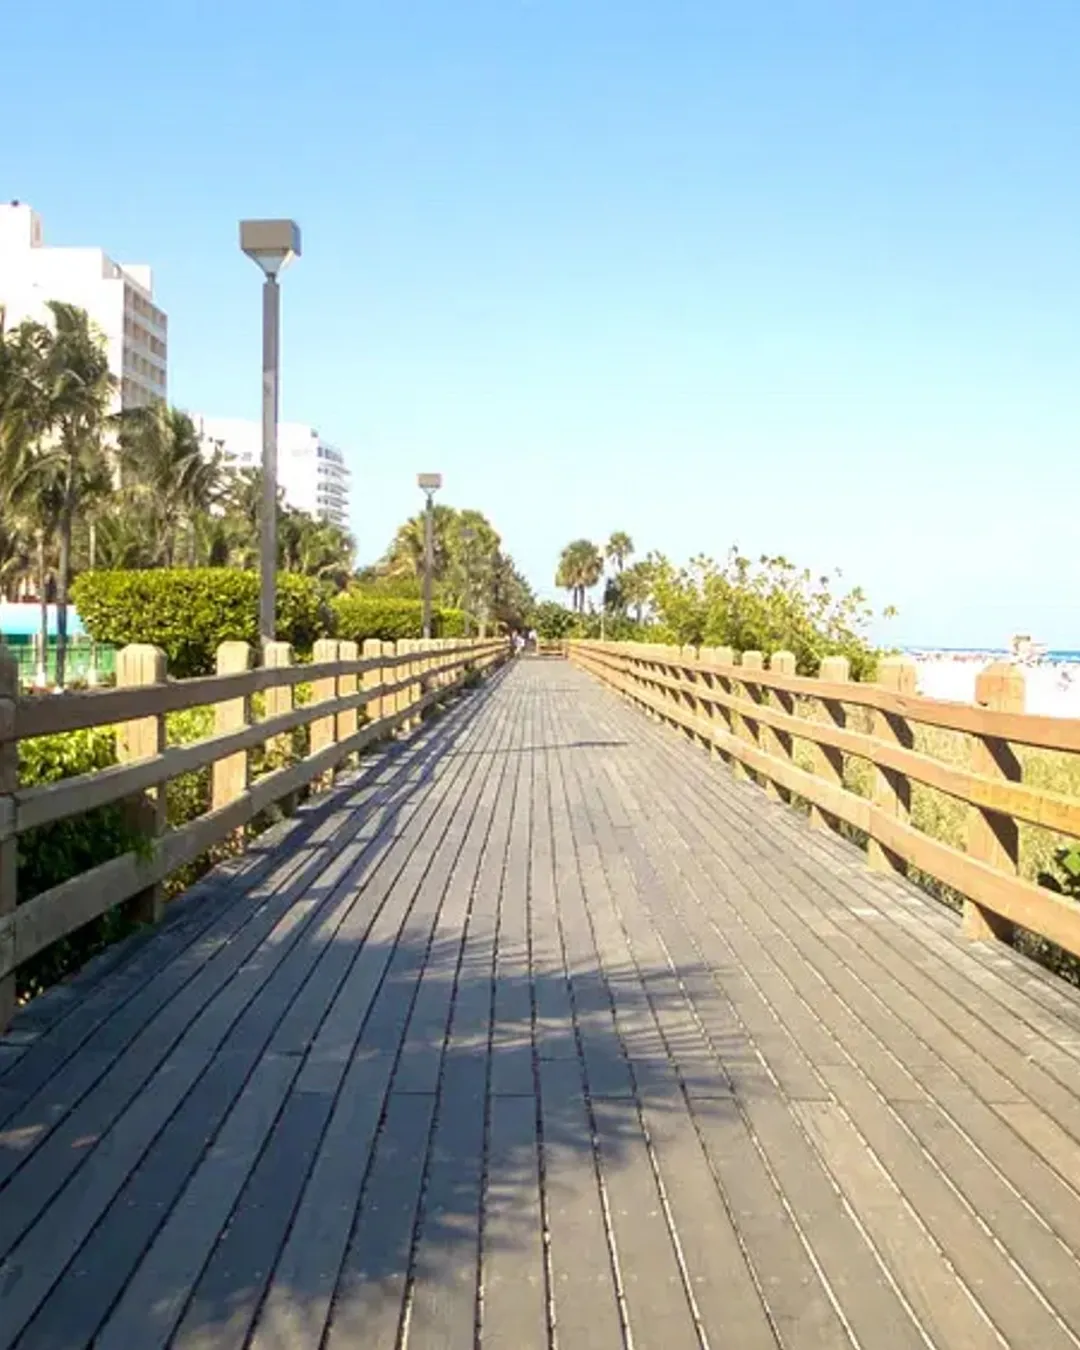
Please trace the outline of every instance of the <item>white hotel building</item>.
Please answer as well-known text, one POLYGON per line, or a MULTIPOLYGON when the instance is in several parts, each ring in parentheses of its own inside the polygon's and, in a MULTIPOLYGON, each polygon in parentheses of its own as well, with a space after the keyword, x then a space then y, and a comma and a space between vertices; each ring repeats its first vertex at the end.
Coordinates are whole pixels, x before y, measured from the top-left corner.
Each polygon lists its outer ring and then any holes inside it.
POLYGON ((0 326, 10 327, 27 318, 48 324, 51 318, 46 302, 58 300, 82 307, 106 339, 110 369, 118 382, 111 411, 140 406, 167 397, 167 319, 163 311, 154 304, 152 274, 148 264, 117 264, 100 248, 51 247, 45 244, 41 219, 29 205, 16 201, 0 205, 0 326))
MULTIPOLYGON (((290 506, 347 529, 349 525, 349 473, 342 452, 322 439, 317 430, 305 424, 283 422, 278 424, 278 480, 286 501, 290 506)), ((206 417, 193 413, 193 420, 206 452, 220 451, 228 463, 239 469, 261 467, 262 422, 240 419, 206 417)))

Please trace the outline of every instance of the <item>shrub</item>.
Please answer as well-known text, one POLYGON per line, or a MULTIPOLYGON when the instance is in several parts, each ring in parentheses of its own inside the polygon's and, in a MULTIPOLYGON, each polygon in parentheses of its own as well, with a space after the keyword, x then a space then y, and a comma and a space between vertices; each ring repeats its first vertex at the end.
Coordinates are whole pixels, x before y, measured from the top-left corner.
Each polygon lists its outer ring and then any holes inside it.
POLYGON ((467 617, 464 611, 457 609, 446 608, 436 611, 435 618, 436 635, 443 638, 458 638, 466 636, 467 617))
MULTIPOLYGON (((335 597, 331 603, 338 638, 361 643, 368 638, 389 641, 420 638, 423 633, 423 605, 421 600, 350 593, 344 593, 335 597)), ((436 608, 433 613, 434 635, 442 637, 463 636, 465 629, 465 617, 461 610, 436 608)))
MULTIPOLYGON (((167 569, 85 573, 75 581, 71 597, 88 632, 95 641, 121 646, 134 642, 153 643, 166 653, 169 674, 177 678, 213 673, 217 645, 227 640, 258 641, 258 575, 252 572, 215 568, 211 569, 167 569)), ((281 573, 277 580, 277 634, 300 651, 309 650, 315 639, 332 632, 332 613, 316 580, 292 573, 281 573)))
MULTIPOLYGON (((732 550, 722 564, 705 557, 694 559, 689 568, 677 569, 661 556, 652 561, 653 603, 663 632, 657 638, 693 646, 731 646, 737 652, 791 650, 795 655, 799 674, 816 675, 823 657, 831 653, 847 656, 853 680, 873 680, 879 654, 867 636, 873 613, 859 587, 835 594, 833 577, 814 577, 809 570, 799 570, 785 558, 762 556, 756 563, 732 550)), ((891 617, 894 611, 887 607, 882 617, 891 617)))
POLYGON ((531 617, 531 622, 539 638, 548 641, 560 640, 569 637, 577 629, 578 617, 575 613, 558 603, 551 601, 544 601, 537 605, 531 617))
MULTIPOLYGON (((28 900, 65 880, 138 846, 139 837, 119 804, 110 804, 68 819, 31 829, 18 838, 17 888, 20 901, 28 900)), ((116 763, 115 731, 111 728, 95 728, 25 740, 19 744, 19 785, 36 786, 103 769, 116 763)), ((16 971, 19 997, 33 996, 133 928, 128 912, 121 907, 98 918, 28 961, 16 971)))

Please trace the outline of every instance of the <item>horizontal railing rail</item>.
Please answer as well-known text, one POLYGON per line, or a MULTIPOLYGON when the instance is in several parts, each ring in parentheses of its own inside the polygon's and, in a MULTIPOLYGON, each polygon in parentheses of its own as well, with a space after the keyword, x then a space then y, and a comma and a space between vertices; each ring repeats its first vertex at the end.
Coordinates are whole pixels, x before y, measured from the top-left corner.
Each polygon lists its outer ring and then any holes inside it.
POLYGON ((1071 840, 1080 839, 1080 798, 1022 781, 1023 769, 1014 745, 1071 755, 1080 753, 1080 721, 1025 714, 1023 671, 1001 662, 979 674, 975 706, 917 696, 914 663, 904 658, 884 658, 875 685, 850 681, 844 658, 825 658, 820 679, 796 675, 792 653, 764 654, 746 651, 738 662, 730 648, 685 649, 644 644, 573 641, 570 659, 647 710, 728 759, 739 777, 757 776, 773 797, 799 797, 809 804, 814 825, 836 829, 841 822, 865 834, 870 865, 878 870, 903 872, 915 868, 963 897, 964 931, 972 938, 1008 937, 1017 925, 1080 956, 1080 903, 1020 875, 1019 824, 1035 826, 1071 840), (911 784, 926 787, 964 804, 968 811, 964 849, 915 827, 911 821, 911 784), (964 734, 969 740, 968 764, 951 763, 915 747, 919 727, 964 734), (844 756, 865 762, 873 774, 868 796, 853 790, 844 780, 844 756), (796 763, 795 742, 810 746, 811 766, 796 763), (851 726, 853 709, 861 709, 869 730, 851 726))
POLYGON ((365 642, 362 657, 355 643, 320 641, 311 664, 295 664, 288 644, 270 643, 265 664, 252 670, 253 649, 241 642, 222 644, 214 676, 168 681, 163 654, 154 647, 134 646, 117 653, 118 688, 50 696, 18 697, 16 668, 6 649, 0 657, 0 971, 0 1030, 15 1004, 14 972, 34 956, 120 904, 134 904, 138 917, 150 921, 160 918, 164 902, 162 882, 233 835, 274 804, 291 799, 305 787, 327 784, 336 768, 377 741, 418 725, 423 713, 461 687, 472 672, 485 673, 509 656, 509 643, 496 639, 365 642), (121 802, 139 845, 19 903, 16 850, 26 832, 121 802), (18 742, 96 727, 116 727, 118 764, 42 785, 19 785, 18 742), (211 809, 171 829, 165 818, 166 786, 176 778, 210 768, 211 809), (166 745, 166 714, 213 706, 214 734, 185 744, 166 745), (309 728, 310 743, 301 757, 252 778, 252 754, 263 747, 282 746, 300 728, 309 728), (311 701, 297 705, 296 686, 311 683, 311 701), (254 719, 251 699, 264 695, 264 715, 254 719))

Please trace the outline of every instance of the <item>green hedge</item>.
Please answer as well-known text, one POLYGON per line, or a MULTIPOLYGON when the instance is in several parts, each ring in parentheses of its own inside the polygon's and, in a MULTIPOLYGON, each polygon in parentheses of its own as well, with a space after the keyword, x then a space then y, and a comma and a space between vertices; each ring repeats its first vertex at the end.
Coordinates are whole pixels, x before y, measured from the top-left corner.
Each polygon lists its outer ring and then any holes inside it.
MULTIPOLYGON (((48 889, 124 853, 144 847, 143 837, 134 829, 120 802, 26 831, 18 840, 17 888, 20 904, 48 889)), ((19 743, 19 784, 27 787, 53 783, 66 778, 110 768, 117 763, 116 728, 98 727, 33 738, 19 743)), ((26 962, 16 972, 18 995, 30 998, 83 965, 92 956, 136 928, 128 906, 117 906, 26 962)), ((211 770, 209 766, 171 779, 167 786, 167 817, 170 827, 177 828, 211 810, 211 770)), ((213 734, 214 710, 209 706, 168 713, 165 721, 168 746, 189 744, 213 734)), ((182 869, 167 883, 170 894, 183 889, 232 848, 232 844, 215 846, 206 857, 182 869)), ((256 773, 269 766, 262 746, 255 754, 256 773)), ((306 727, 293 732, 294 740, 306 737, 306 727)), ((298 749, 298 754, 306 753, 306 741, 298 749)))
MULTIPOLYGON (((217 645, 227 640, 258 641, 258 574, 225 568, 86 572, 76 580, 72 589, 72 600, 88 633, 95 641, 121 646, 137 642, 154 644, 166 652, 169 675, 179 678, 213 673, 217 645)), ((320 586, 314 579, 284 572, 277 579, 277 636, 302 652, 309 650, 316 638, 332 633, 333 618, 320 586)))
MULTIPOLYGON (((20 903, 78 874, 136 847, 139 840, 118 804, 110 804, 68 819, 31 829, 18 837, 17 887, 20 903)), ((35 738, 19 744, 19 784, 26 787, 54 783, 64 778, 105 769, 116 763, 115 730, 105 727, 35 738)), ((35 995, 132 928, 132 920, 123 908, 113 910, 45 950, 17 970, 17 987, 20 995, 35 995)))
MULTIPOLYGON (((393 597, 380 597, 351 593, 343 593, 335 597, 331 604, 339 639, 361 643, 368 638, 389 641, 420 638, 423 633, 423 601, 393 597)), ((455 637, 464 635, 466 617, 459 609, 436 609, 433 614, 434 636, 455 637)))

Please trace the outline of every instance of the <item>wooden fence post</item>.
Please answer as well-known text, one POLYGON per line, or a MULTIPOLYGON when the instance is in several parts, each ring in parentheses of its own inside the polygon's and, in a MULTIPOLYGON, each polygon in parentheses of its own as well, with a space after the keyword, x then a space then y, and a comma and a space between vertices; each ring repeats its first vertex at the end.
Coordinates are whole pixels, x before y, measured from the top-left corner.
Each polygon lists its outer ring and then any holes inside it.
MULTIPOLYGON (((811 742, 811 751, 815 774, 837 788, 843 786, 843 753, 836 748, 811 742)), ((847 683, 850 678, 850 667, 848 658, 841 656, 829 656, 822 659, 818 679, 830 683, 847 683)), ((841 729, 845 728, 847 719, 845 706, 842 702, 832 699, 819 699, 824 710, 826 723, 841 729)), ((810 820, 812 826, 819 829, 834 830, 839 829, 839 822, 836 816, 811 803, 810 820)))
MULTIPOLYGON (((1019 871, 1019 829, 1016 820, 1010 816, 973 805, 968 808, 967 850, 970 855, 1014 877, 1019 871)), ((1025 708, 1025 676, 1020 668, 1004 660, 985 668, 976 678, 975 701, 981 707, 1011 713, 1023 713, 1025 708)), ((985 777, 1018 783, 1022 781, 1022 766, 1010 743, 997 737, 972 736, 969 762, 972 771, 985 777)), ((981 907, 973 900, 964 898, 962 930, 966 937, 976 940, 1010 939, 1014 927, 1007 919, 981 907)))
MULTIPOLYGON (((384 667, 383 673, 389 684, 396 684, 404 678, 405 671, 403 665, 397 663, 399 649, 403 650, 402 644, 390 641, 383 641, 382 646, 383 656, 392 663, 384 667)), ((408 689, 403 688, 384 699, 383 706, 384 715, 396 715, 406 707, 408 702, 408 689)), ((401 727, 397 726, 393 734, 400 732, 401 727)))
MULTIPOLYGON (((907 776, 894 770, 874 765, 872 800, 879 810, 904 822, 910 818, 911 784, 907 776)), ((882 688, 899 694, 914 695, 916 687, 916 666, 909 658, 889 657, 881 660, 877 684, 882 688)), ((906 748, 913 747, 914 738, 911 726, 903 716, 874 709, 872 734, 877 738, 906 748)), ((868 842, 868 860, 871 868, 878 871, 906 873, 904 860, 872 837, 868 842)))
MULTIPOLYGON (((691 645, 684 645, 680 651, 680 660, 684 663, 677 673, 680 680, 691 687, 700 683, 700 677, 695 667, 699 660, 699 651, 691 645)), ((675 697, 690 711, 695 723, 702 719, 703 706, 697 696, 696 691, 690 688, 675 697)), ((694 744, 708 745, 708 738, 696 730, 684 730, 694 744)))
MULTIPOLYGON (((155 715, 120 724, 117 733, 117 758, 121 764, 160 755, 166 747, 165 715, 155 715)), ((148 644, 133 644, 123 648, 116 654, 117 687, 135 687, 165 683, 166 659, 161 649, 148 644)), ((167 803, 165 784, 131 797, 126 808, 133 825, 150 840, 158 839, 165 831, 167 803)), ((131 898, 130 911, 139 922, 156 922, 161 918, 164 908, 164 887, 157 883, 131 898)))
MULTIPOLYGON (((661 648, 663 664, 660 673, 666 681, 680 676, 679 664, 682 658, 682 647, 672 644, 666 644, 661 648)), ((665 712, 664 719, 671 728, 685 735, 685 729, 674 713, 675 709, 682 701, 682 696, 666 686, 661 687, 661 696, 665 704, 669 706, 669 710, 665 712)))
MULTIPOLYGON (((334 744, 336 739, 336 717, 331 715, 312 721, 310 736, 310 750, 313 755, 334 744)), ((312 704, 334 701, 337 689, 337 675, 331 674, 313 681, 312 704)), ((337 662, 339 643, 332 639, 319 639, 313 645, 313 660, 316 665, 337 662)), ((332 782, 333 770, 331 769, 312 784, 313 788, 324 789, 332 782)))
MULTIPOLYGON (((365 671, 362 677, 362 685, 365 690, 377 688, 381 685, 385 672, 380 664, 365 671)), ((384 715, 383 700, 380 696, 369 699, 365 707, 366 718, 369 723, 379 721, 384 715)), ((365 660, 374 660, 381 659, 383 647, 382 641, 378 639, 366 639, 363 644, 363 656, 365 660)))
MULTIPOLYGON (((359 725, 359 713, 356 707, 338 713, 337 720, 336 736, 339 743, 349 739, 357 732, 359 725)), ((336 692, 339 698, 347 697, 358 692, 359 680, 357 673, 339 675, 336 692)), ((340 641, 338 645, 338 659, 342 662, 353 662, 359 659, 359 645, 353 641, 340 641)))
MULTIPOLYGON (((789 764, 794 763, 794 750, 792 734, 761 724, 761 735, 766 751, 776 758, 789 764)), ((783 676, 795 676, 797 663, 795 654, 789 651, 783 650, 772 653, 769 660, 769 670, 783 676)), ((768 702, 789 716, 795 716, 795 696, 786 690, 769 690, 763 695, 762 702, 768 702)), ((766 792, 776 800, 790 801, 790 790, 769 779, 766 783, 766 792)))
MULTIPOLYGON (((265 718, 270 719, 293 711, 295 700, 295 687, 290 683, 267 688, 265 692, 265 718)), ((272 738, 265 750, 269 768, 276 769, 288 766, 293 761, 293 742, 291 733, 285 733, 272 738)), ((265 668, 284 669, 293 666, 293 648, 288 642, 276 641, 264 644, 263 661, 265 668)), ((290 793, 281 799, 279 805, 283 815, 292 815, 297 806, 298 794, 290 793)))
MULTIPOLYGON (((717 706, 710 701, 700 701, 699 706, 699 716, 708 723, 709 729, 708 736, 705 738, 711 759, 719 757, 720 751, 713 737, 713 733, 717 725, 718 713, 717 706)), ((704 646, 699 650, 699 660, 703 666, 707 668, 717 664, 717 648, 704 646)), ((706 690, 711 692, 716 684, 716 679, 711 670, 705 668, 700 675, 700 680, 706 690)))
MULTIPOLYGON (((735 659, 733 650, 729 645, 712 648, 714 665, 721 667, 732 667, 735 659)), ((730 735, 734 733, 734 717, 729 708, 718 704, 715 711, 720 721, 721 729, 730 735)), ((728 676, 717 673, 714 677, 714 685, 722 693, 730 697, 734 694, 733 684, 728 676)), ((718 752, 721 759, 730 766, 735 762, 729 751, 723 749, 718 752)))
MULTIPOLYGON (((759 702, 762 696, 761 686, 752 682, 753 675, 764 670, 764 656, 762 652, 750 650, 741 654, 740 666, 750 673, 751 678, 749 682, 745 679, 740 680, 744 700, 759 702)), ((760 725, 752 716, 737 714, 733 718, 733 729, 736 736, 751 746, 759 745, 760 725)), ((756 781, 755 772, 736 759, 733 765, 736 778, 745 780, 756 781)))
MULTIPOLYGON (((413 678, 413 683, 411 687, 411 702, 414 707, 418 704, 426 688, 425 681, 426 659, 424 655, 425 642, 422 638, 413 640, 412 645, 413 658, 409 665, 413 678)), ((409 722, 412 729, 419 727, 422 719, 418 708, 409 722)))
MULTIPOLYGON (((15 823, 14 795, 18 785, 18 745, 13 738, 16 722, 16 708, 19 689, 18 662, 6 644, 0 641, 0 730, 5 738, 0 744, 0 821, 5 825, 5 837, 0 838, 0 920, 14 912, 17 904, 17 838, 12 831, 15 823)), ((13 1017, 16 1006, 16 976, 14 972, 0 979, 0 1034, 13 1017)), ((9 944, 14 945, 13 934, 6 939, 0 939, 0 952, 9 944)))
MULTIPOLYGON (((216 810, 234 800, 247 790, 250 782, 250 757, 246 750, 217 760, 212 767, 212 809, 216 810)), ((216 703, 214 711, 214 732, 218 735, 239 730, 249 725, 251 720, 250 698, 243 696, 216 703)), ((251 668, 253 652, 249 644, 242 641, 226 641, 216 649, 216 673, 221 676, 245 672, 251 668)))

